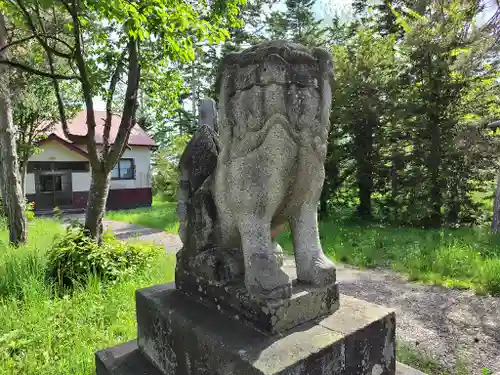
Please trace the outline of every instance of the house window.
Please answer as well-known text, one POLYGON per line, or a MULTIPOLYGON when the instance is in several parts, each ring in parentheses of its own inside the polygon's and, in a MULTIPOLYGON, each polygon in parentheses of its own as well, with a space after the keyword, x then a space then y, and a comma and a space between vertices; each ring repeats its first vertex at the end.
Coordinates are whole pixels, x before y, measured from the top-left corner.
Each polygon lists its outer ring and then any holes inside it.
POLYGON ((133 179, 135 178, 134 173, 134 159, 121 159, 117 164, 112 171, 112 175, 111 176, 113 180, 128 180, 133 179))
POLYGON ((46 193, 47 192, 58 192, 62 191, 62 176, 60 175, 39 175, 40 192, 46 193))

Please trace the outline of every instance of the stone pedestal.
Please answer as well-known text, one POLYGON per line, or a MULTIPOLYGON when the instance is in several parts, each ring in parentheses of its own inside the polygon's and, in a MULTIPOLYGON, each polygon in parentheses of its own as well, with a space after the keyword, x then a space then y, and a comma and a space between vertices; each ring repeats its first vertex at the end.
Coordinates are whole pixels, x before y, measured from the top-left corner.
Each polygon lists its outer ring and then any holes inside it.
POLYGON ((97 375, 123 375, 127 374, 146 375, 196 375, 200 374, 221 375, 241 374, 256 375, 286 374, 303 375, 365 374, 390 375, 395 374, 395 314, 391 310, 346 296, 341 296, 340 308, 333 314, 300 325, 282 334, 267 334, 254 328, 244 320, 239 320, 191 298, 176 289, 173 283, 151 287, 137 292, 138 349, 132 343, 125 347, 97 353, 97 375), (128 359, 123 353, 128 353, 128 359))
POLYGON ((291 298, 266 301, 260 301, 250 298, 242 278, 226 284, 215 282, 209 282, 201 278, 188 273, 176 272, 176 288, 196 300, 201 300, 205 304, 235 319, 244 320, 254 328, 265 333, 275 334, 284 332, 292 328, 316 318, 334 313, 339 307, 339 286, 335 279, 327 286, 317 287, 301 283, 296 279, 295 267, 285 267, 284 269, 293 281, 292 294, 291 298))

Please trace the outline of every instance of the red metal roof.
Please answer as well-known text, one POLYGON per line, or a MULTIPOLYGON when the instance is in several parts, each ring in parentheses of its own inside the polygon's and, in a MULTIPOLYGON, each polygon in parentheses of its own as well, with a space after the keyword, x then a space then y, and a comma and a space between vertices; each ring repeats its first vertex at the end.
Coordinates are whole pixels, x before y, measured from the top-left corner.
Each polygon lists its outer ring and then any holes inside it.
MULTIPOLYGON (((137 123, 132 129, 129 139, 128 145, 133 146, 156 146, 154 141, 137 123)), ((68 121, 68 126, 71 134, 78 135, 87 135, 87 122, 86 109, 76 114, 74 118, 68 121)), ((96 124, 96 133, 95 138, 97 144, 102 144, 103 140, 104 123, 106 116, 106 111, 94 111, 96 124)), ((113 143, 116 137, 121 120, 121 116, 113 114, 111 123, 110 142, 113 143)), ((61 123, 56 123, 51 132, 53 134, 65 141, 71 143, 73 143, 65 137, 61 123)))

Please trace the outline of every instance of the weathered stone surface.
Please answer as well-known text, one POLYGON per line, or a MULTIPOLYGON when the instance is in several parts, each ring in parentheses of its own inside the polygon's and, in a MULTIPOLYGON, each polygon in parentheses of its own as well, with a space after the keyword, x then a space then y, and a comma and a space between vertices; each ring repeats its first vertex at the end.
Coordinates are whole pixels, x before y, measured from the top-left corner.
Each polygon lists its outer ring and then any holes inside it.
MULTIPOLYGON (((280 333, 313 319, 333 313, 339 308, 339 288, 335 280, 325 286, 316 286, 302 283, 295 279, 293 283, 293 293, 291 298, 284 298, 273 300, 258 300, 251 298, 241 278, 227 283, 208 281, 210 279, 190 274, 183 274, 177 270, 176 277, 176 285, 177 289, 202 302, 229 315, 248 322, 252 326, 266 333, 280 333)), ((212 269, 210 263, 206 269, 212 269)))
POLYGON ((277 41, 263 43, 242 52, 230 55, 223 60, 220 67, 218 124, 221 149, 215 174, 214 194, 218 218, 218 244, 228 247, 242 247, 245 265, 245 284, 250 293, 258 298, 273 299, 291 295, 291 281, 281 269, 275 254, 276 245, 270 233, 276 228, 289 221, 292 233, 299 280, 316 285, 326 285, 335 271, 333 263, 324 255, 319 239, 316 207, 323 184, 331 98, 332 59, 326 50, 308 48, 288 42, 277 41))
POLYGON ((134 340, 118 346, 96 352, 95 358, 96 364, 96 375, 165 375, 146 358, 139 349, 136 340, 134 340))
MULTIPOLYGON (((141 353, 137 345, 137 341, 136 340, 108 349, 97 352, 96 357, 96 362, 103 366, 98 369, 97 375, 176 375, 174 374, 161 374, 157 368, 151 369, 151 364, 147 358, 141 353), (102 356, 107 360, 101 361, 102 356)), ((426 375, 426 374, 401 363, 397 362, 395 375, 426 375)))
POLYGON ((268 335, 255 330, 238 320, 198 302, 175 289, 172 283, 137 291, 138 344, 142 351, 164 374, 187 375, 209 374, 214 375, 254 374, 335 375, 339 374, 360 375, 391 375, 395 373, 395 316, 391 310, 345 296, 341 307, 335 314, 299 326, 283 335, 268 335))
POLYGON ((298 280, 317 286, 326 286, 335 282, 335 266, 323 253, 319 239, 316 207, 323 184, 331 98, 332 58, 326 50, 312 49, 284 41, 264 42, 243 52, 229 55, 221 63, 218 82, 220 101, 216 120, 214 103, 206 99, 200 106, 200 129, 191 141, 181 159, 181 188, 178 211, 180 222, 180 233, 184 246, 179 256, 178 266, 183 272, 203 277, 207 282, 244 278, 245 286, 253 298, 261 300, 288 299, 292 294, 292 281, 281 268, 282 250, 274 239, 287 222, 291 225, 298 280), (208 259, 218 270, 207 271, 207 267, 200 268, 200 259, 208 259), (218 254, 225 249, 242 255, 226 257, 218 254), (220 270, 225 270, 222 280, 220 270), (206 278, 211 275, 219 279, 206 278))
POLYGON ((211 175, 216 165, 219 146, 214 131, 208 126, 204 125, 200 127, 190 140, 180 160, 180 181, 178 195, 177 215, 179 220, 179 234, 184 246, 178 254, 178 266, 187 268, 190 260, 195 257, 205 248, 213 242, 214 223, 216 219, 216 210, 211 191, 211 175))

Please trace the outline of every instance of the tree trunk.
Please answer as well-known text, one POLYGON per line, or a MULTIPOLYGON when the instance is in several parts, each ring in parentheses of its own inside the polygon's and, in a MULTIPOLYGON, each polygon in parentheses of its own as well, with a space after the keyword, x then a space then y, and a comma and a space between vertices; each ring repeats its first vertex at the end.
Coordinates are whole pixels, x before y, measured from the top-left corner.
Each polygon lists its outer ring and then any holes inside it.
POLYGON ((326 183, 326 180, 323 186, 323 188, 320 196, 319 215, 320 220, 326 219, 328 217, 329 211, 328 213, 328 209, 329 189, 329 184, 326 183))
POLYGON ((500 174, 497 179, 497 184, 495 197, 493 213, 492 222, 492 226, 491 228, 493 233, 497 233, 500 232, 500 174))
POLYGON ((360 201, 357 210, 358 216, 363 219, 372 219, 372 213, 371 196, 373 188, 373 133, 374 127, 369 123, 364 123, 360 128, 356 138, 356 151, 355 155, 358 168, 357 174, 358 196, 360 201))
MULTIPOLYGON (((0 65, 0 157, 1 161, 0 166, 0 171, 2 178, 0 178, 2 195, 8 221, 9 233, 9 241, 16 246, 22 243, 26 242, 26 220, 24 214, 24 198, 22 194, 16 149, 15 135, 9 91, 9 71, 6 65, 0 65)), ((6 29, 3 16, 0 12, 0 51, 7 43, 6 29)), ((6 49, 0 55, 0 59, 5 60, 6 49)))
POLYGON ((320 219, 326 219, 329 215, 328 205, 328 201, 331 197, 332 193, 334 193, 336 189, 334 188, 338 185, 339 175, 340 171, 336 162, 332 162, 331 160, 327 160, 325 164, 325 179, 320 197, 320 206, 319 213, 320 219))
POLYGON ((431 138, 430 147, 431 145, 430 156, 428 160, 428 168, 431 178, 430 196, 431 204, 431 209, 429 221, 430 227, 435 228, 440 228, 442 223, 442 212, 441 214, 442 202, 441 175, 440 176, 441 162, 441 155, 440 124, 439 119, 431 117, 430 125, 433 128, 429 129, 431 138))
POLYGON ((103 225, 102 222, 105 212, 107 199, 109 191, 111 176, 111 172, 107 173, 101 170, 92 169, 91 182, 86 210, 85 227, 89 232, 92 238, 98 243, 102 242, 103 225))

